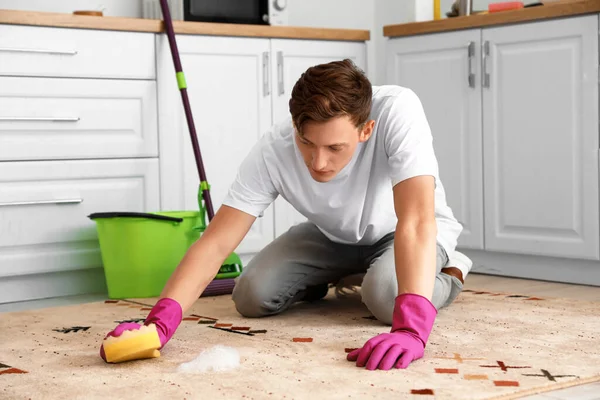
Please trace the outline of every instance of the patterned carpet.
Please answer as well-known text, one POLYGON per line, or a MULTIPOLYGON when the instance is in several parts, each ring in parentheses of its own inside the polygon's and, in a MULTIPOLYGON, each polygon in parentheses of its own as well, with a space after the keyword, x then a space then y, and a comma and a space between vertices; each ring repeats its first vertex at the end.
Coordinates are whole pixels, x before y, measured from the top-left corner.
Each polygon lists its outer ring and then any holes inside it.
POLYGON ((357 296, 339 299, 331 293, 323 302, 299 304, 280 316, 258 319, 244 319, 237 313, 229 296, 200 298, 186 315, 180 327, 159 358, 118 364, 105 364, 97 354, 103 336, 123 320, 143 321, 155 299, 143 299, 99 302, 73 306, 0 314, 0 399, 247 399, 457 399, 509 399, 583 383, 600 380, 600 304, 566 299, 540 298, 517 294, 464 291, 449 308, 440 311, 423 359, 413 362, 407 370, 368 371, 345 360, 346 352, 361 345, 372 336, 390 330, 372 317, 357 296), (193 374, 177 372, 177 366, 193 359, 203 350, 216 345, 236 347, 241 356, 241 365, 233 371, 193 374))

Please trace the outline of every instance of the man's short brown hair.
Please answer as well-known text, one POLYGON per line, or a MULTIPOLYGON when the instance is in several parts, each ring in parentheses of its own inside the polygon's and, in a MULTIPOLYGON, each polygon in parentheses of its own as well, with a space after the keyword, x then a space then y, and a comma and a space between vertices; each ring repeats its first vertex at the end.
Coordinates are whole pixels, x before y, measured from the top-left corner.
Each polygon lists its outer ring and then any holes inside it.
POLYGON ((356 127, 361 127, 367 120, 371 111, 372 99, 372 86, 362 70, 357 67, 350 59, 336 61, 311 67, 304 72, 294 86, 289 103, 289 107, 295 127, 301 134, 304 124, 309 121, 323 122, 336 117, 347 115, 356 127))

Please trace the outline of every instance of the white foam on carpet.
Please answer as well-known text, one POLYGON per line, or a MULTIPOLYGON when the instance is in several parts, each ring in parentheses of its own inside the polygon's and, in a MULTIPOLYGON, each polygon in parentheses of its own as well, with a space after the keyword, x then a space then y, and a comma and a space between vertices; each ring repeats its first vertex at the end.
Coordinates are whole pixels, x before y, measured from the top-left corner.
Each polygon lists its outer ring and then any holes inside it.
POLYGON ((240 357, 239 352, 234 348, 220 345, 216 345, 203 351, 194 359, 188 362, 180 364, 177 369, 177 372, 190 373, 200 373, 210 371, 215 371, 219 372, 234 369, 240 365, 240 357))

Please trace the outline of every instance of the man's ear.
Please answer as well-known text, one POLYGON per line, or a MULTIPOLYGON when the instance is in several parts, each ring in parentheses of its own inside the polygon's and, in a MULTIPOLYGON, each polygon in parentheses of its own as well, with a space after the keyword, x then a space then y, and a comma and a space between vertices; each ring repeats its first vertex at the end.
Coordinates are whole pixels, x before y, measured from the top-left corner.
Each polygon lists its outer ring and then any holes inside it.
POLYGON ((375 120, 368 120, 364 125, 359 135, 359 142, 364 142, 368 140, 372 134, 374 128, 375 122, 375 120))

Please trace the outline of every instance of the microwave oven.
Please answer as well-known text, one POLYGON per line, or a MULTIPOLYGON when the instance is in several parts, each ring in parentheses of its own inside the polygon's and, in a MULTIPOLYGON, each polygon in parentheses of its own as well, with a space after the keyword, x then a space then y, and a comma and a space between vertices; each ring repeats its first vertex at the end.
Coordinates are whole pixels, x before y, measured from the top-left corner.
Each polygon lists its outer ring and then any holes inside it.
MULTIPOLYGON (((203 22, 230 23, 244 24, 273 25, 288 25, 288 7, 287 0, 167 0, 172 20, 203 22)), ((163 19, 159 0, 143 0, 143 17, 151 19, 163 19)))

